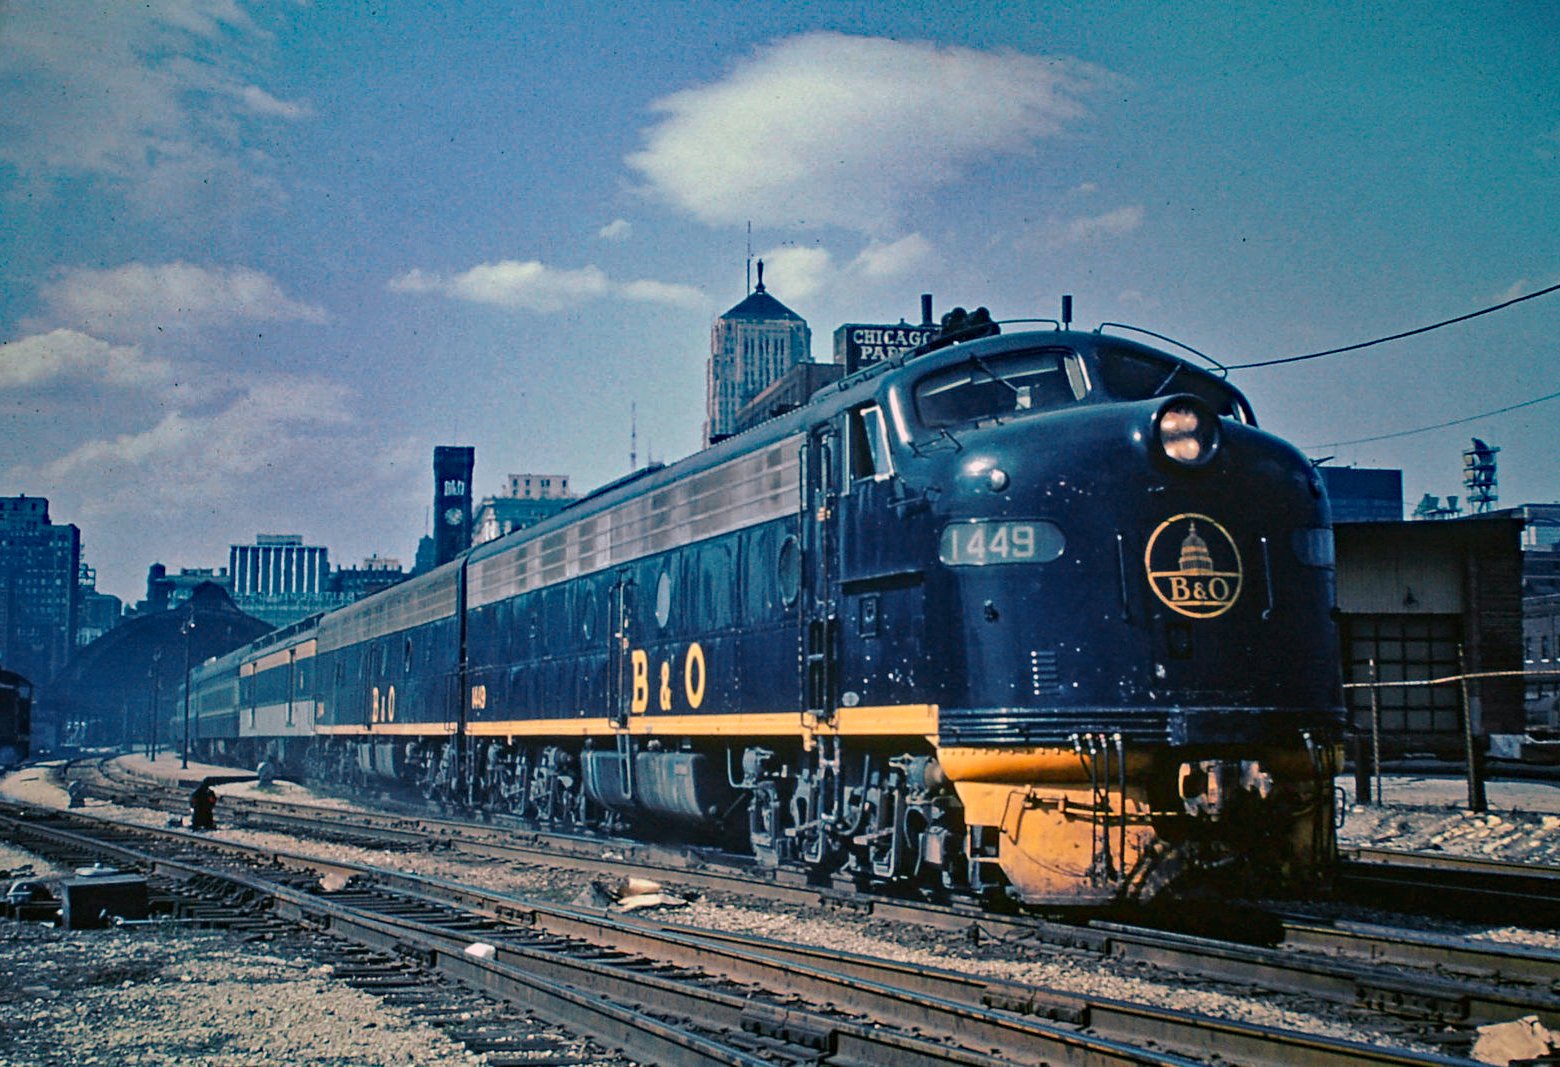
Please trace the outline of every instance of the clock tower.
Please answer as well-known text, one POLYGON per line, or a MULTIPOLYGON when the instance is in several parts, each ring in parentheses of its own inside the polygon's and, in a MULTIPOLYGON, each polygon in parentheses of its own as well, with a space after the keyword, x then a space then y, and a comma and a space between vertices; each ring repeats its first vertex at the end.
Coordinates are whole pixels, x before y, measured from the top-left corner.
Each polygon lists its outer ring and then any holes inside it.
POLYGON ((436 446, 434 452, 434 472, 435 488, 433 512, 435 565, 445 564, 470 546, 472 533, 471 482, 474 469, 474 448, 467 446, 436 446))

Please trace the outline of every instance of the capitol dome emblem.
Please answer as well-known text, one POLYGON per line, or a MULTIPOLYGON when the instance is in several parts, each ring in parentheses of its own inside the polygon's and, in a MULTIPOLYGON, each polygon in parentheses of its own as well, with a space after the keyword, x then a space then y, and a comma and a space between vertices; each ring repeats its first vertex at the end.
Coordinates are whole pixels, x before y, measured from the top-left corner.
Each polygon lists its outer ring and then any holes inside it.
POLYGON ((1160 601, 1177 613, 1191 618, 1202 619, 1217 617, 1230 609, 1240 595, 1243 571, 1239 553, 1233 539, 1224 527, 1206 515, 1184 512, 1162 522, 1149 538, 1145 553, 1145 566, 1150 586, 1160 601))

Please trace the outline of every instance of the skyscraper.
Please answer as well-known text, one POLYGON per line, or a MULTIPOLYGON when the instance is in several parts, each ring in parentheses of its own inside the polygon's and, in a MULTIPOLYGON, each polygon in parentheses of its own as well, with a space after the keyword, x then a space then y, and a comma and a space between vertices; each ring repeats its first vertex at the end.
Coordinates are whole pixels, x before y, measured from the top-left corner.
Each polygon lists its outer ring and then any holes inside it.
POLYGON ((75 643, 82 538, 76 525, 51 523, 47 498, 22 496, 0 498, 0 667, 18 672, 37 685, 44 685, 64 665, 75 643))
POLYGON ((737 412, 795 365, 811 360, 811 333, 806 321, 767 292, 763 280, 763 262, 758 262, 758 282, 752 293, 714 321, 711 336, 711 350, 707 376, 707 407, 706 440, 712 443, 737 431, 737 412))

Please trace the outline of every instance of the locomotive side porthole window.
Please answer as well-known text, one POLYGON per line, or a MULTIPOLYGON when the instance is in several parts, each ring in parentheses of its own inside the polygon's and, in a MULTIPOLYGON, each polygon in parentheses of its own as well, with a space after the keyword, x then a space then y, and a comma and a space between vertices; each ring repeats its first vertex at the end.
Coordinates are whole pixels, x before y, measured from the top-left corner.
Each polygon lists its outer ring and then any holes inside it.
POLYGON ((787 536, 782 543, 778 555, 778 574, 781 597, 784 604, 788 607, 795 603, 799 595, 801 580, 801 554, 797 539, 793 536, 787 536))
POLYGON ((670 573, 666 571, 662 571, 657 581, 655 607, 655 616, 658 626, 664 629, 668 624, 671 613, 672 589, 672 579, 670 573))

